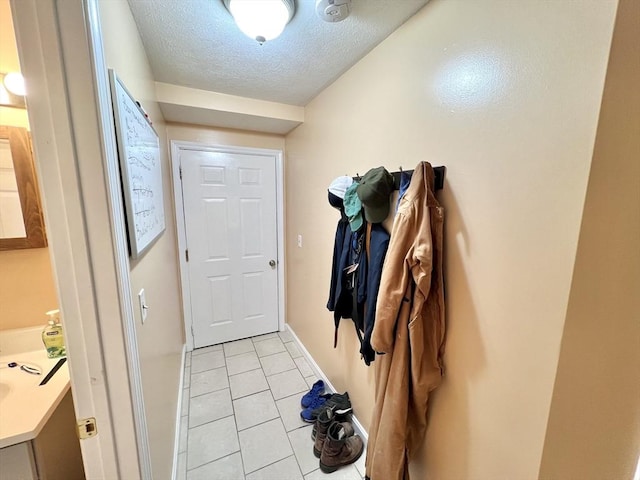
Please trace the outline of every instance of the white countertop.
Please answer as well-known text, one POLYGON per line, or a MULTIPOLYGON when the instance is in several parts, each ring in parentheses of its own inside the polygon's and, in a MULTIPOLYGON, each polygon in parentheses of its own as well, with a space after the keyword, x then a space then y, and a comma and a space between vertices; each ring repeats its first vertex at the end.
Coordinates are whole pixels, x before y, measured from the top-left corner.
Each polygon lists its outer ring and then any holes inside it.
POLYGON ((34 351, 10 354, 0 356, 0 448, 31 440, 38 435, 70 387, 68 365, 66 361, 45 386, 39 384, 60 359, 48 359, 44 348, 34 351), (40 367, 42 375, 32 375, 20 370, 19 366, 11 369, 6 366, 11 362, 40 367))

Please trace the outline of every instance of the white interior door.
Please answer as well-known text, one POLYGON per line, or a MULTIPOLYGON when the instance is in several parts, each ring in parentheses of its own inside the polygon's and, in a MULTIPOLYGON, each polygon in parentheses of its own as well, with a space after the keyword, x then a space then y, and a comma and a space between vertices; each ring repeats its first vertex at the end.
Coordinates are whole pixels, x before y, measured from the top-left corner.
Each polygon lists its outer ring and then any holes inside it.
POLYGON ((274 155, 265 155, 192 150, 181 150, 180 155, 186 236, 189 260, 187 264, 191 295, 192 329, 194 344, 196 348, 270 332, 278 330, 278 284, 276 184, 276 161, 274 155))

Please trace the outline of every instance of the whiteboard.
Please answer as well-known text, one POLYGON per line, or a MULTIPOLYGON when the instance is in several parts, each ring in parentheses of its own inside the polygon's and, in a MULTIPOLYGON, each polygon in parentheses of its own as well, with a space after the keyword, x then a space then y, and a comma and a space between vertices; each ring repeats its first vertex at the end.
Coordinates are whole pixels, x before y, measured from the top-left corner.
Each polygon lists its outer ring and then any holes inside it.
POLYGON ((113 107, 114 111, 117 143, 126 213, 126 219, 131 257, 136 258, 142 255, 162 233, 165 229, 162 171, 158 136, 143 111, 131 96, 113 70, 109 70, 113 107))

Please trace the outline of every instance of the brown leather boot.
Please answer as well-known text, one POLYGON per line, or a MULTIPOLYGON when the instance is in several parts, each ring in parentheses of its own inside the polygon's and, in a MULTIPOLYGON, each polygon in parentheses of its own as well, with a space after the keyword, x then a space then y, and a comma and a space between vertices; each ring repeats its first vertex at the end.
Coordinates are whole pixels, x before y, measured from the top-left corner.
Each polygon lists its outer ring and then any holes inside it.
MULTIPOLYGON (((348 419, 348 415, 338 415, 334 414, 334 420, 340 423, 342 423, 345 428, 349 432, 349 435, 353 435, 354 433, 353 427, 351 423, 348 419)), ((311 440, 315 443, 318 426, 317 418, 313 426, 311 436, 311 440)))
POLYGON ((329 426, 320 459, 319 465, 321 470, 325 473, 331 473, 337 470, 339 467, 353 463, 358 460, 364 449, 364 445, 362 439, 357 435, 347 436, 344 427, 339 422, 332 422, 329 426))
MULTIPOLYGON (((336 417, 332 409, 328 408, 319 414, 314 427, 315 434, 314 445, 314 455, 320 459, 329 426, 334 422, 336 417)), ((355 433, 352 424, 348 422, 339 422, 343 427, 346 436, 351 436, 355 433)))

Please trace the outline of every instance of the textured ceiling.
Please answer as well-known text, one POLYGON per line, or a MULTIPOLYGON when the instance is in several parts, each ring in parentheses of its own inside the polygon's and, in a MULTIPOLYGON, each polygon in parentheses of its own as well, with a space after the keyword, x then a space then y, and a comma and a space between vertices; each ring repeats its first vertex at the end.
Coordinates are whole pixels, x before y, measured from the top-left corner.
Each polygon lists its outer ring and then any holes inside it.
POLYGON ((341 22, 328 24, 315 15, 315 0, 297 0, 297 11, 281 37, 261 45, 240 32, 221 0, 129 0, 156 81, 239 96, 302 106, 306 104, 421 8, 429 0, 352 0, 351 16, 341 22))

